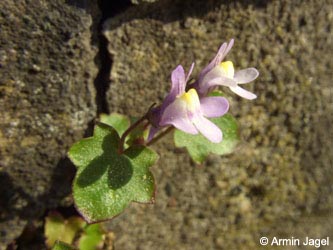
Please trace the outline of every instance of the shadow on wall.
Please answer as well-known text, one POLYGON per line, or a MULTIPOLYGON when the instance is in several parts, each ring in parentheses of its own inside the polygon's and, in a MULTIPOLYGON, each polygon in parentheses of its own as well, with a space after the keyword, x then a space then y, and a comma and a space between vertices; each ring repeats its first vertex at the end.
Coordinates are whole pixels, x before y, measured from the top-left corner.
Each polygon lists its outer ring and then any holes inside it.
POLYGON ((36 217, 36 212, 38 216, 42 216, 46 208, 51 207, 57 207, 63 198, 70 194, 71 190, 71 183, 75 173, 75 167, 67 157, 58 162, 53 175, 51 178, 50 189, 42 195, 37 197, 33 197, 26 192, 19 186, 14 184, 12 177, 7 174, 9 173, 0 172, 0 222, 10 219, 18 215, 23 220, 28 220, 36 217), (29 201, 25 207, 21 201, 29 201), (44 207, 40 207, 42 203, 44 207), (49 204, 51 200, 52 204, 49 204), (26 209, 27 206, 30 209, 26 209))
MULTIPOLYGON (((21 187, 15 184, 11 176, 4 172, 0 172, 0 224, 10 221, 16 222, 15 231, 18 227, 22 227, 23 231, 19 237, 8 246, 10 249, 16 245, 21 249, 43 249, 44 245, 43 229, 36 221, 37 218, 42 218, 42 222, 49 209, 58 209, 64 197, 68 196, 71 191, 71 183, 75 173, 75 167, 67 157, 59 161, 51 178, 50 188, 43 195, 35 197, 30 195, 21 187)), ((5 238, 8 233, 8 228, 4 227, 0 227, 0 235, 5 238)), ((72 215, 77 213, 73 208, 66 206, 64 211, 72 215)))

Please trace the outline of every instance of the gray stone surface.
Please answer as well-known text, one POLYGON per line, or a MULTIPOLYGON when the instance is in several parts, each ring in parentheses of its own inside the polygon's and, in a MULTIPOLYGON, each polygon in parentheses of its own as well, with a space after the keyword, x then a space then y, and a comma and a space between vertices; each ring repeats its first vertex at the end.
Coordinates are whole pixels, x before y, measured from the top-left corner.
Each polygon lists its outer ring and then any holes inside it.
POLYGON ((56 207, 62 204, 62 200, 70 191, 70 184, 73 173, 73 168, 65 158, 67 150, 73 142, 81 138, 88 126, 89 121, 94 118, 96 109, 95 104, 95 92, 93 81, 97 73, 97 69, 94 62, 97 50, 91 43, 92 35, 90 29, 92 22, 90 16, 78 8, 67 4, 63 0, 49 1, 19 1, 4 0, 0 1, 0 23, 1 27, 0 46, 0 181, 0 249, 4 249, 6 245, 20 235, 24 227, 28 224, 33 224, 38 219, 43 220, 42 216, 46 209, 56 207))
POLYGON ((116 235, 115 249, 259 249, 260 236, 311 237, 333 237, 332 222, 333 199, 332 195, 333 167, 332 142, 333 136, 331 127, 333 110, 332 69, 332 6, 332 1, 234 1, 228 4, 223 1, 183 1, 161 0, 154 4, 134 7, 105 23, 105 34, 109 42, 109 51, 113 60, 111 75, 112 84, 107 96, 111 110, 135 116, 142 114, 154 102, 160 102, 170 87, 170 72, 180 63, 187 69, 193 60, 197 63, 194 75, 211 59, 222 42, 235 38, 235 45, 228 57, 238 69, 251 66, 257 67, 261 74, 255 82, 245 86, 260 96, 254 101, 242 100, 228 92, 231 105, 230 112, 238 118, 242 141, 234 154, 223 158, 211 156, 202 167, 194 166, 184 150, 174 148, 171 135, 154 147, 161 155, 160 161, 153 169, 158 187, 155 206, 134 204, 122 215, 113 220, 109 225, 116 235))

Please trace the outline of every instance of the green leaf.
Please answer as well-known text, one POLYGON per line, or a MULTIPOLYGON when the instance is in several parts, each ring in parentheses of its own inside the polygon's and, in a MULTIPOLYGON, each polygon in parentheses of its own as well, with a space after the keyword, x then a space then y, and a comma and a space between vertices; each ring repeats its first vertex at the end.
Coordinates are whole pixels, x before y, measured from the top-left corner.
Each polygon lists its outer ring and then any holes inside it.
POLYGON ((122 115, 117 113, 113 113, 109 115, 105 114, 101 114, 100 117, 100 122, 108 125, 114 128, 120 136, 128 129, 130 125, 130 121, 127 116, 122 115))
POLYGON ((213 143, 208 140, 203 136, 201 134, 195 135, 188 134, 177 129, 174 134, 175 145, 178 147, 186 147, 191 157, 194 161, 198 163, 202 163, 210 153, 221 155, 229 154, 233 151, 237 144, 239 140, 238 129, 236 121, 234 117, 229 114, 227 114, 221 117, 209 119, 222 130, 223 134, 223 139, 221 143, 213 143))
POLYGON ((80 217, 74 216, 67 219, 65 219, 58 213, 53 212, 55 213, 51 213, 46 217, 44 233, 46 238, 46 243, 48 247, 51 247, 56 241, 61 239, 63 242, 71 244, 72 243, 75 236, 80 229, 86 224, 80 217))
MULTIPOLYGON (((108 125, 112 127, 116 130, 120 137, 121 137, 126 130, 130 127, 130 125, 136 122, 137 118, 133 117, 129 118, 126 116, 117 113, 113 113, 109 115, 105 114, 100 115, 100 122, 108 125)), ((127 148, 131 145, 136 144, 143 144, 144 139, 148 136, 148 132, 145 128, 145 124, 140 124, 129 133, 126 138, 124 147, 127 148)))
MULTIPOLYGON (((143 144, 144 140, 147 139, 148 135, 148 131, 146 128, 145 130, 146 124, 142 123, 140 124, 130 132, 128 136, 126 141, 127 145, 140 144, 140 143, 143 144)), ((132 118, 132 123, 134 123, 137 119, 132 118)))
POLYGON ((226 95, 220 90, 214 90, 207 95, 209 96, 219 96, 226 97, 226 95))
POLYGON ((74 250, 76 249, 72 246, 60 241, 56 241, 52 249, 53 250, 74 250))
POLYGON ((104 234, 102 230, 101 229, 100 224, 93 224, 91 225, 87 225, 85 229, 83 234, 79 240, 79 248, 80 250, 84 250, 99 249, 98 247, 99 245, 103 245, 103 236, 104 234))
POLYGON ((95 222, 112 218, 122 212, 128 205, 131 201, 142 202, 153 202, 154 197, 154 179, 152 173, 148 170, 155 162, 158 158, 155 152, 143 146, 138 145, 130 147, 122 154, 118 153, 119 136, 114 128, 101 123, 95 126, 93 137, 84 139, 74 144, 67 155, 78 168, 73 184, 73 195, 76 206, 79 211, 88 222, 95 222))

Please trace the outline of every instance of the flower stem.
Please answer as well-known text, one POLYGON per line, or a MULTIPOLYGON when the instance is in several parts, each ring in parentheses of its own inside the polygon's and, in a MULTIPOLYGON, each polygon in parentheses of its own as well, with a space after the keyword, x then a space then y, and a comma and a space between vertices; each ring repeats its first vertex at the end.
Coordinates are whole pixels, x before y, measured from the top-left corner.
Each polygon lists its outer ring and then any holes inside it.
POLYGON ((118 150, 119 154, 122 154, 124 150, 124 146, 126 137, 130 134, 130 132, 136 128, 138 126, 145 120, 147 119, 147 114, 146 114, 143 116, 130 126, 123 134, 120 139, 119 144, 119 148, 118 150))
POLYGON ((173 130, 174 130, 174 127, 168 127, 168 128, 160 133, 154 138, 145 145, 149 146, 153 144, 160 139, 173 130))
POLYGON ((145 115, 143 116, 134 123, 125 131, 121 137, 119 142, 119 146, 118 153, 121 154, 123 153, 124 149, 125 142, 126 138, 130 133, 133 130, 140 125, 143 121, 148 120, 148 122, 144 127, 145 130, 148 125, 149 125, 149 118, 151 111, 156 104, 154 102, 149 108, 145 115))

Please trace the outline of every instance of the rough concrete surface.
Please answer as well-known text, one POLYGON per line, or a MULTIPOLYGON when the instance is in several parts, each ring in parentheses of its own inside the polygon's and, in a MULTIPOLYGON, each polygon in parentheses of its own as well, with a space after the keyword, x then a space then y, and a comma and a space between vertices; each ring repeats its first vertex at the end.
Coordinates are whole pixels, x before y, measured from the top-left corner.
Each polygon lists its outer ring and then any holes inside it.
MULTIPOLYGON (((67 150, 73 142, 81 138, 88 126, 89 121, 93 119, 96 111, 95 100, 95 92, 93 81, 97 73, 97 69, 94 62, 97 50, 91 43, 92 35, 90 29, 92 25, 91 17, 83 11, 60 0, 52 1, 22 1, 1 0, 0 5, 0 97, 0 235, 0 249, 5 249, 7 245, 20 235, 25 226, 28 231, 40 226, 43 221, 41 217, 47 209, 54 208, 62 205, 62 199, 70 193, 70 183, 73 176, 73 166, 65 159, 67 150)), ((42 234, 39 239, 44 239, 42 234)))
MULTIPOLYGON (((243 100, 226 90, 231 106, 230 113, 237 117, 240 127, 241 141, 235 153, 224 157, 210 156, 202 166, 195 166, 184 149, 175 149, 171 134, 153 146, 160 155, 160 161, 153 168, 157 185, 156 205, 132 204, 123 214, 105 225, 116 234, 115 249, 120 250, 180 249, 185 250, 219 249, 236 250, 260 249, 259 238, 263 236, 285 238, 330 237, 333 242, 333 186, 332 122, 333 116, 332 58, 332 2, 327 0, 283 1, 153 0, 112 1, 115 10, 106 9, 110 2, 99 0, 103 15, 98 14, 97 2, 82 0, 20 0, 16 1, 2 0, 0 6, 0 249, 6 249, 7 244, 15 242, 19 249, 44 249, 43 223, 47 210, 71 204, 70 184, 74 169, 65 156, 70 145, 84 136, 91 120, 100 112, 107 109, 132 116, 142 115, 152 103, 162 101, 170 87, 170 73, 179 63, 188 69, 193 60, 197 63, 192 77, 195 77, 214 55, 222 42, 235 38, 235 46, 226 59, 233 61, 236 68, 257 67, 261 75, 255 82, 244 86, 258 95, 258 99, 251 101, 243 100), (97 49, 99 19, 124 10, 104 23, 104 33, 108 41, 108 50, 112 60, 111 85, 106 94, 107 56, 102 45, 97 49), (141 3, 127 9, 131 2, 141 3), (100 65, 99 74, 95 63, 100 65)), ((307 249, 301 246, 268 246, 261 249, 307 249)))
MULTIPOLYGON (((153 169, 158 187, 155 205, 134 204, 121 215, 107 225, 116 233, 115 249, 260 249, 259 238, 263 236, 294 237, 333 237, 332 223, 333 191, 332 145, 333 133, 331 128, 333 111, 332 68, 332 1, 326 1, 207 1, 161 0, 153 4, 133 7, 106 22, 103 30, 109 42, 108 48, 113 61, 108 99, 110 110, 136 116, 143 114, 152 103, 161 101, 170 87, 170 73, 179 63, 188 69, 193 60, 196 64, 193 77, 211 59, 222 42, 235 38, 235 45, 227 58, 233 61, 236 68, 255 67, 260 71, 260 76, 255 82, 244 86, 258 95, 258 99, 252 101, 242 100, 226 90, 231 106, 230 112, 237 117, 240 126, 241 142, 238 148, 232 155, 225 157, 210 156, 203 166, 197 166, 191 162, 185 150, 174 148, 171 135, 153 147, 161 154, 159 162, 153 169)), ((283 249, 307 249, 300 246, 285 246, 283 249)), ((261 249, 281 249, 272 247, 261 249)))

